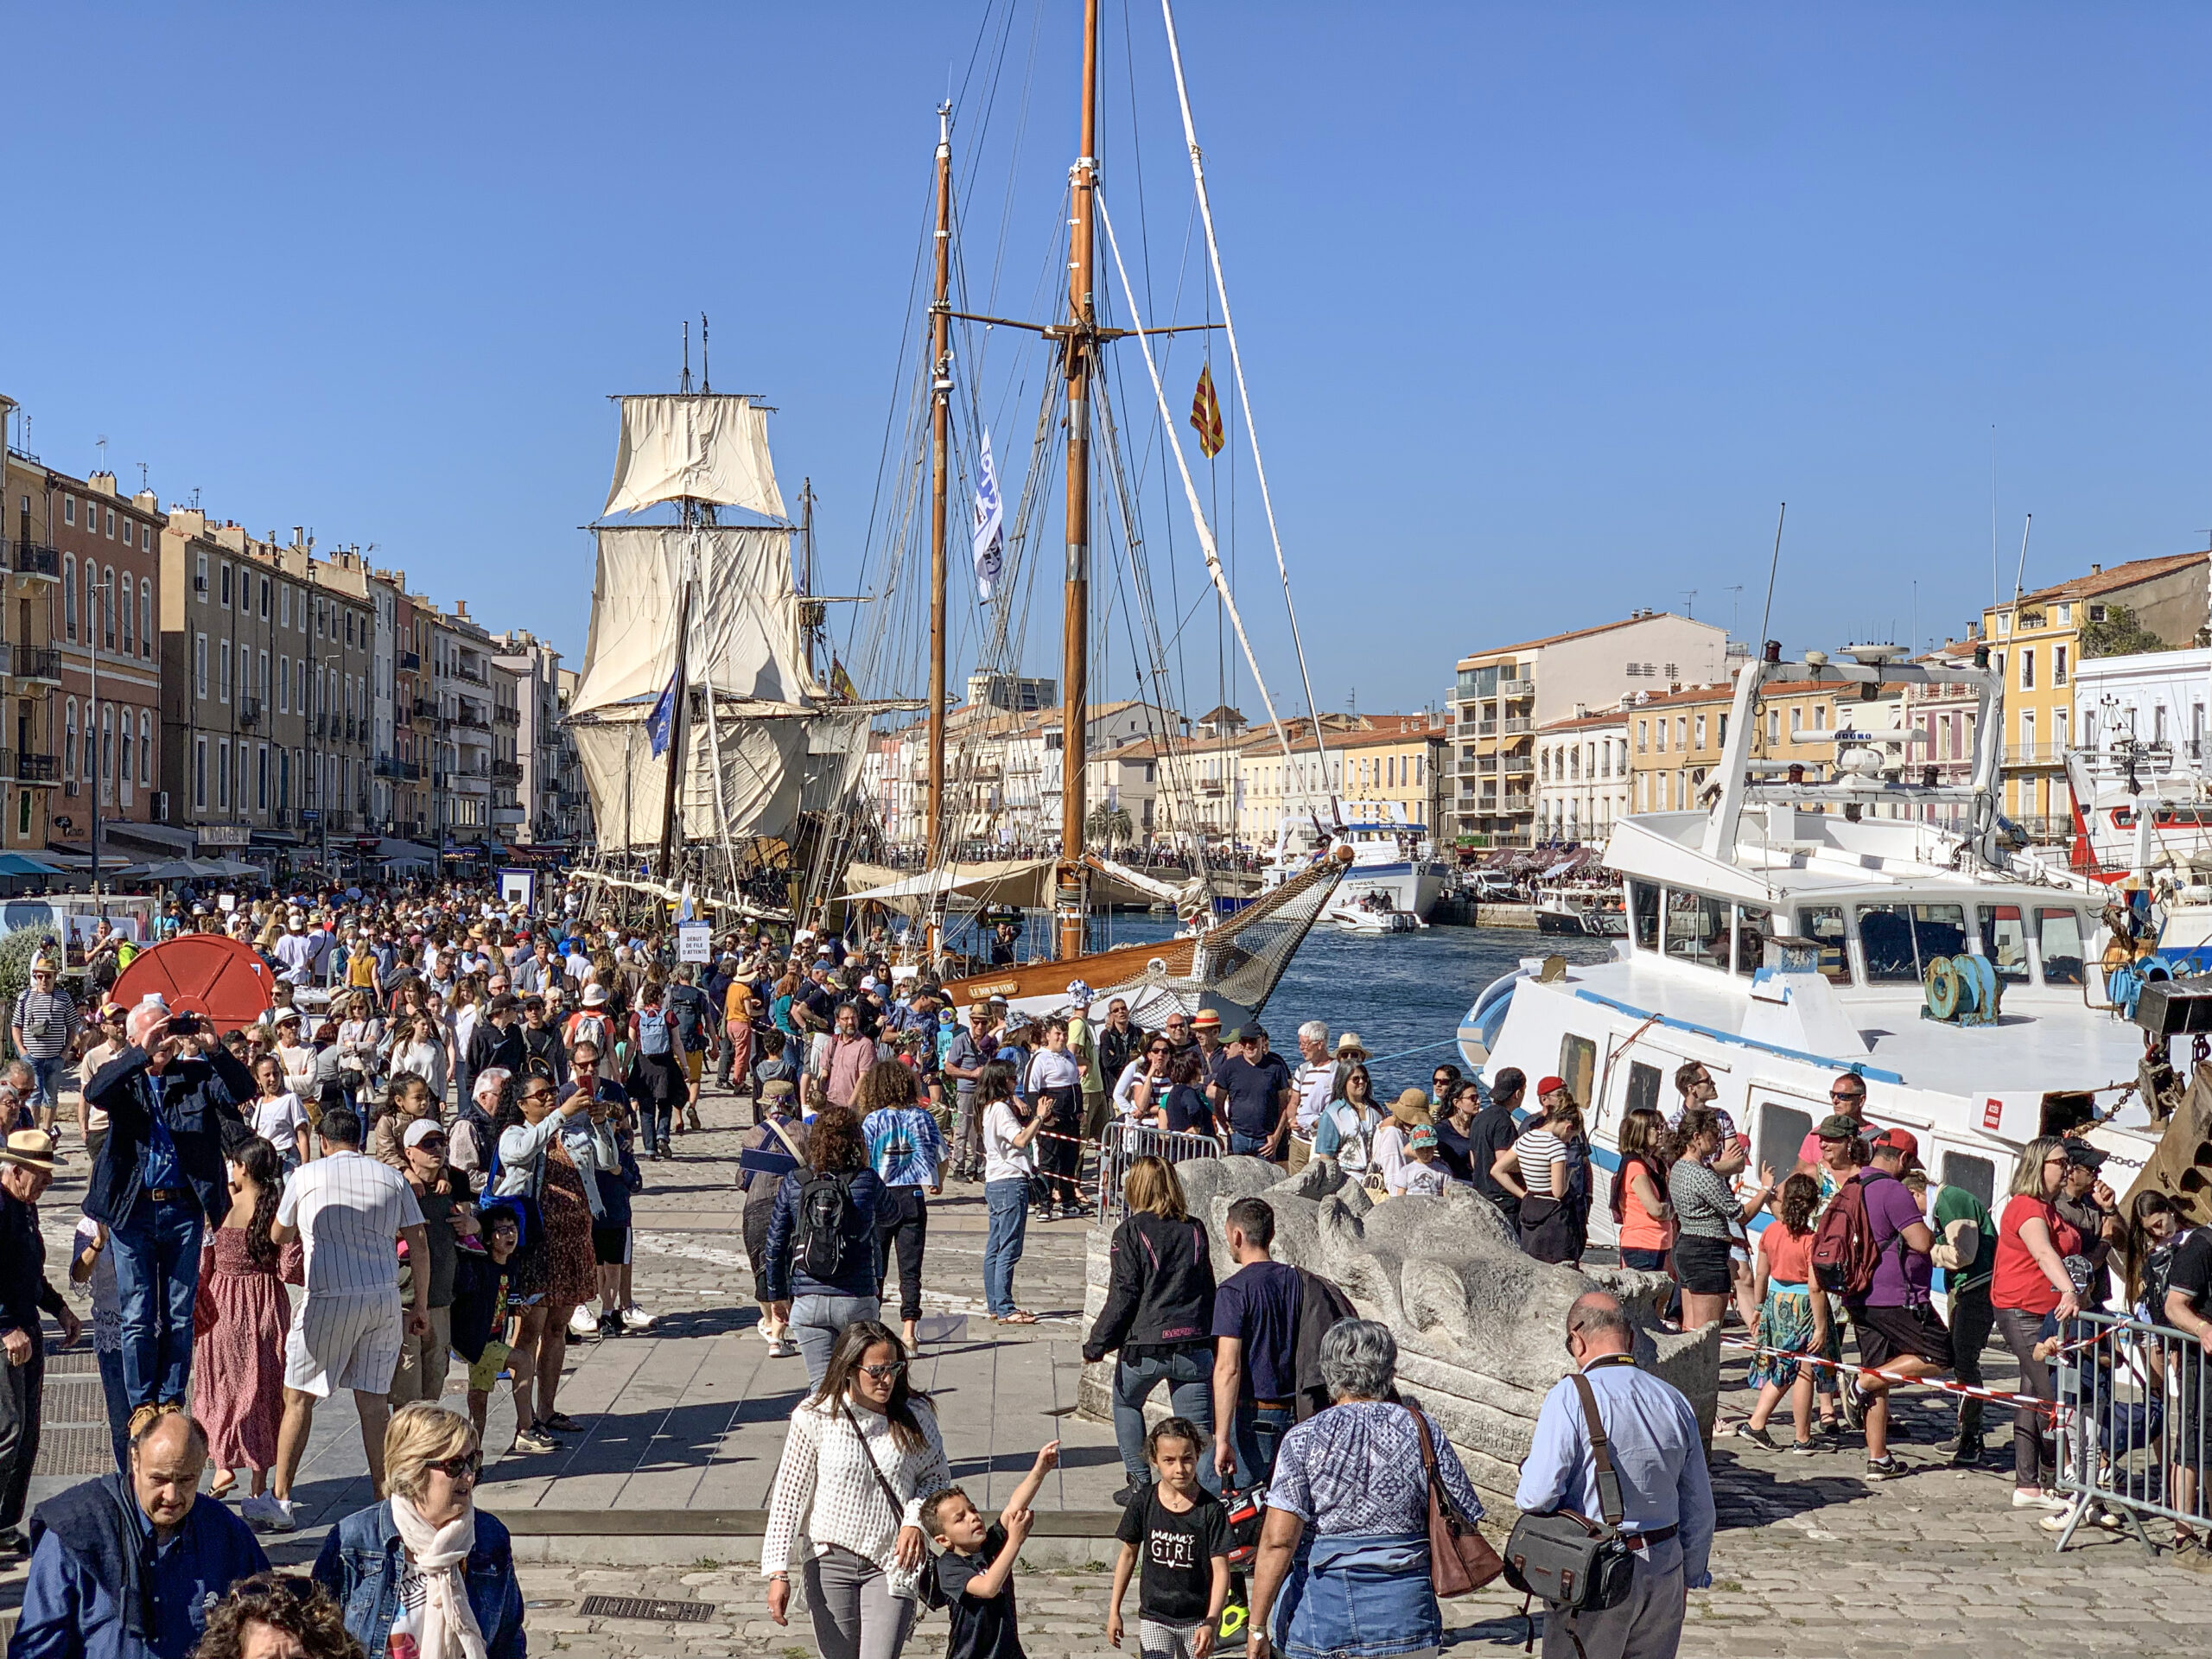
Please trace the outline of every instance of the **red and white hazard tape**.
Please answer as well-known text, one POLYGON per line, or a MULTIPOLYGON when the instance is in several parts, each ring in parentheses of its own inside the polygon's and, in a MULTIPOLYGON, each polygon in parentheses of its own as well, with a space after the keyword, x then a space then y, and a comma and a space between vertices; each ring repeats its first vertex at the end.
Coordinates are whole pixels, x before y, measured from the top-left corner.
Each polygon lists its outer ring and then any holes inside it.
POLYGON ((1937 1377, 1908 1376, 1873 1367, 1867 1367, 1724 1335, 1720 1345, 1738 1351, 1789 1358, 1819 1368, 1850 1371, 1898 1385, 1928 1388, 1958 1395, 2037 1410, 2048 1414, 2056 1414, 2056 1404, 2035 1397, 1970 1385, 1937 1377))

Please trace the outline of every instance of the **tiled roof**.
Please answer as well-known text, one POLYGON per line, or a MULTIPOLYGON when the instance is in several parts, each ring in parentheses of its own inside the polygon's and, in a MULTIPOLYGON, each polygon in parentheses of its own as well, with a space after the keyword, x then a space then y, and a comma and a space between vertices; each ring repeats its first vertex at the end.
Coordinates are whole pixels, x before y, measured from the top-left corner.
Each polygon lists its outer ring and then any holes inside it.
POLYGON ((2017 604, 2092 597, 2123 589, 2212 561, 2212 551, 2199 551, 2139 559, 2023 594, 2017 604))
POLYGON ((1626 618, 1518 643, 1483 649, 1461 659, 1458 666, 1464 668, 1472 665, 1478 658, 1491 657, 1504 653, 1534 650, 1647 622, 1663 620, 1695 621, 1668 612, 1656 612, 1643 615, 1626 618))

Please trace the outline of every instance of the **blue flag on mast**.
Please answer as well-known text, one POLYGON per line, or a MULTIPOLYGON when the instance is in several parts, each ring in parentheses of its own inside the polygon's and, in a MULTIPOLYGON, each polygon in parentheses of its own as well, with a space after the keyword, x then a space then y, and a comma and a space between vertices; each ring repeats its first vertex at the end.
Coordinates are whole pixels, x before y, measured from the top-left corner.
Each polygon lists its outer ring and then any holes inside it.
POLYGON ((671 673, 667 685, 648 715, 646 728, 652 759, 658 759, 665 753, 671 744, 678 677, 681 667, 671 673))
POLYGON ((989 436, 987 428, 982 440, 977 482, 973 508, 973 562, 980 600, 989 601, 1001 573, 1003 546, 1003 507, 991 451, 989 436))

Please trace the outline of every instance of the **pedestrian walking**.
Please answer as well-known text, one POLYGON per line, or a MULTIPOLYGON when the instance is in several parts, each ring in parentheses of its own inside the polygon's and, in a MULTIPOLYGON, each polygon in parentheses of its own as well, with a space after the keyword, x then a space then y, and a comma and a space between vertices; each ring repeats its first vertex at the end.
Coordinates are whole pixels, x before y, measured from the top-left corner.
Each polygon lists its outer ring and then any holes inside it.
POLYGON ((1199 1659, 1211 1649, 1212 1633, 1229 1596, 1231 1536, 1227 1511, 1220 1499, 1199 1483, 1202 1432, 1186 1419, 1171 1416, 1149 1429, 1145 1451, 1154 1478, 1123 1511, 1116 1529, 1120 1545, 1109 1595, 1106 1631, 1109 1643, 1118 1648, 1125 1633, 1121 1611, 1132 1577, 1139 1582, 1137 1646, 1141 1659, 1199 1659))
POLYGON ((1848 1285, 1842 1299, 1856 1337, 1863 1371, 1848 1395, 1858 1402, 1867 1446, 1867 1480, 1893 1478, 1904 1471, 1888 1449, 1890 1378, 1872 1375, 1878 1370, 1912 1377, 1938 1375, 1951 1369, 1950 1334, 1932 1305, 1932 1235, 1916 1201, 1898 1178, 1919 1165, 1916 1141, 1909 1132, 1894 1128, 1876 1137, 1870 1146, 1870 1163, 1854 1177, 1869 1244, 1876 1261, 1866 1283, 1848 1285))
POLYGON ((1015 1093, 1012 1069, 995 1060, 981 1068, 976 1086, 976 1109, 982 1116, 984 1188, 988 1220, 984 1265, 986 1308, 996 1324, 1034 1325, 1037 1315, 1019 1306, 1013 1294, 1013 1275, 1023 1251, 1032 1191, 1037 1179, 1033 1142, 1043 1128, 1043 1118, 1015 1093))
MULTIPOLYGON (((2024 1146, 2016 1163, 1999 1221, 1990 1296, 1997 1329, 2019 1365, 2019 1389, 2045 1402, 2056 1399, 2050 1368, 2035 1350, 2045 1336, 2080 1312, 2079 1296, 2065 1267, 2065 1258, 2081 1253, 2080 1232, 2060 1215, 2055 1202, 2063 1183, 2068 1155, 2063 1140, 2044 1135, 2024 1146)), ((2056 1455, 2045 1414, 2018 1407, 2013 1423, 2014 1476, 2013 1508, 2063 1509, 2068 1500, 2050 1489, 2056 1455)))
POLYGON ((59 988, 58 963, 42 951, 33 957, 28 986, 16 998, 10 1027, 14 1055, 29 1063, 35 1086, 26 1104, 33 1109, 36 1127, 53 1132, 58 1110, 61 1077, 79 1032, 81 1016, 74 999, 59 988))
POLYGON ((1770 1449, 1776 1449, 1767 1425, 1783 1397, 1789 1398, 1795 1429, 1792 1452, 1808 1455, 1817 1448, 1811 1436, 1815 1365, 1796 1356, 1818 1353, 1827 1345, 1828 1315, 1826 1300, 1812 1281, 1813 1216, 1819 1201, 1819 1184, 1808 1175, 1796 1172, 1783 1181, 1776 1219, 1760 1235, 1757 1285, 1761 1310, 1756 1338, 1758 1348, 1747 1373, 1746 1385, 1756 1395, 1752 1412, 1734 1433, 1770 1449))
POLYGON ((393 1414, 377 1461, 386 1472, 384 1500, 341 1519, 326 1535, 311 1575, 345 1611, 346 1628, 365 1654, 417 1659, 524 1659, 525 1613, 507 1530, 498 1519, 474 1506, 483 1452, 467 1418, 429 1402, 416 1402, 393 1414))
POLYGON ((265 1055, 254 1062, 251 1069, 259 1090, 251 1105, 251 1126, 277 1155, 280 1172, 295 1169, 312 1155, 308 1116, 297 1095, 286 1086, 281 1063, 272 1055, 265 1055))
POLYGON ((1263 1199, 1244 1197, 1229 1206, 1224 1233, 1236 1269, 1215 1288, 1211 1330, 1214 1340, 1212 1462, 1216 1474, 1243 1492, 1266 1485, 1271 1474, 1278 1445, 1294 1421, 1296 1407, 1296 1339, 1303 1287, 1296 1268, 1273 1261, 1270 1252, 1275 1229, 1274 1211, 1263 1199))
POLYGON ((1387 1325, 1351 1318, 1332 1325, 1320 1341, 1318 1363, 1332 1403, 1285 1433, 1277 1452, 1249 1592, 1249 1659, 1280 1653, 1290 1659, 1383 1659, 1434 1655, 1441 1640, 1441 1618, 1429 1573, 1430 1463, 1446 1500, 1468 1526, 1484 1515, 1483 1506, 1446 1436, 1396 1399, 1397 1344, 1387 1325))
MULTIPOLYGON (((1173 1411, 1212 1433, 1212 1339, 1215 1281, 1205 1228, 1191 1217, 1174 1166, 1154 1156, 1135 1160, 1123 1180, 1123 1196, 1130 1214, 1116 1227, 1109 1246, 1109 1281, 1104 1303, 1083 1345, 1084 1358, 1091 1363, 1118 1351, 1112 1390, 1113 1424, 1127 1478, 1115 1501, 1127 1504, 1151 1479, 1145 1453, 1144 1403, 1154 1389, 1165 1383, 1173 1411)), ((1210 1487, 1217 1483, 1211 1465, 1203 1471, 1210 1487)))
POLYGON ((284 1179, 273 1147, 257 1139, 243 1141, 232 1160, 232 1205, 221 1224, 208 1232, 203 1245, 196 1309, 194 1369, 195 1404, 216 1471, 207 1496, 223 1499, 234 1489, 239 1470, 248 1471, 251 1497, 263 1495, 269 1471, 277 1462, 284 1400, 285 1346, 294 1312, 285 1285, 304 1278, 299 1243, 279 1246, 273 1233, 284 1179))
POLYGON ((840 1332, 857 1320, 873 1321, 880 1315, 880 1284, 877 1230, 881 1185, 868 1166, 859 1121, 849 1107, 827 1106, 817 1114, 809 1129, 806 1166, 783 1177, 771 1216, 766 1252, 768 1287, 779 1319, 786 1321, 814 1385, 826 1375, 840 1332))
POLYGON ((743 1141, 738 1185, 743 1197, 742 1232, 760 1317, 758 1326, 772 1357, 796 1357, 799 1351, 770 1291, 766 1266, 768 1234, 783 1176, 804 1165, 807 1128, 797 1113, 795 1084, 779 1078, 764 1085, 756 1103, 757 1122, 743 1141))
POLYGON ((45 1250, 35 1206, 52 1180, 55 1167, 52 1134, 41 1128, 11 1129, 0 1153, 0 1351, 4 1351, 5 1370, 0 1376, 0 1559, 22 1556, 28 1549, 19 1529, 40 1444, 45 1371, 45 1344, 40 1313, 51 1315, 61 1329, 65 1348, 73 1344, 81 1332, 81 1322, 44 1275, 45 1250))
POLYGON ((404 1137, 404 1176, 423 1215, 428 1250, 423 1256, 410 1253, 401 1265, 399 1288, 403 1300, 410 1300, 414 1278, 427 1274, 429 1287, 425 1306, 427 1329, 405 1333, 387 1399, 391 1410, 418 1400, 437 1402, 442 1395, 453 1345, 452 1313, 459 1249, 458 1232, 475 1236, 478 1217, 464 1179, 447 1164, 448 1137, 435 1115, 410 1122, 404 1137))
POLYGON ((89 1217, 80 1217, 73 1236, 69 1276, 73 1295, 89 1300, 94 1351, 101 1382, 105 1409, 115 1465, 119 1471, 128 1471, 128 1425, 131 1414, 123 1379, 121 1356, 121 1309, 105 1227, 89 1217))
POLYGON ((286 1335, 283 1414, 270 1493, 247 1500, 240 1513, 257 1528, 290 1532, 298 1523, 291 1491, 318 1402, 341 1388, 353 1392, 372 1484, 380 1487, 386 1402, 405 1337, 428 1329, 429 1275, 415 1278, 410 1306, 403 1312, 395 1263, 395 1246, 404 1242, 410 1260, 423 1260, 429 1249, 423 1216, 412 1189, 397 1172, 360 1153, 360 1122, 350 1107, 326 1106, 320 1134, 327 1154, 306 1166, 283 1188, 270 1233, 280 1248, 296 1237, 302 1243, 306 1294, 286 1335))
POLYGON ((890 1264, 895 1255, 899 1272, 901 1332, 909 1351, 918 1351, 925 1249, 926 1243, 929 1198, 941 1194, 945 1148, 938 1121, 919 1104, 920 1089, 915 1072, 898 1061, 884 1061, 873 1067, 862 1078, 857 1102, 870 1166, 882 1187, 876 1214, 879 1281, 887 1287, 890 1264))
POLYGON ((1576 1370, 1548 1392, 1541 1406, 1515 1498, 1521 1511, 1534 1514, 1566 1510, 1608 1521, 1630 1541, 1632 1577, 1628 1594, 1611 1609, 1546 1611, 1543 1659, 1668 1659, 1679 1652, 1687 1591, 1711 1584, 1707 1564, 1716 1516, 1702 1439, 1694 1408, 1674 1386, 1638 1369, 1632 1356, 1633 1332, 1617 1298, 1594 1290, 1577 1298, 1567 1317, 1567 1346, 1576 1370), (1620 1507, 1617 1520, 1606 1502, 1595 1444, 1601 1430, 1620 1507))
POLYGON ((923 1498, 952 1484, 937 1420, 928 1398, 911 1387, 909 1357, 893 1332, 871 1317, 860 1317, 838 1332, 810 1394, 793 1410, 770 1502, 761 1554, 770 1618, 779 1625, 787 1623, 793 1554, 803 1533, 809 1552, 800 1567, 817 1645, 824 1659, 897 1659, 913 1624, 920 1577, 931 1566, 919 1512, 923 1498))

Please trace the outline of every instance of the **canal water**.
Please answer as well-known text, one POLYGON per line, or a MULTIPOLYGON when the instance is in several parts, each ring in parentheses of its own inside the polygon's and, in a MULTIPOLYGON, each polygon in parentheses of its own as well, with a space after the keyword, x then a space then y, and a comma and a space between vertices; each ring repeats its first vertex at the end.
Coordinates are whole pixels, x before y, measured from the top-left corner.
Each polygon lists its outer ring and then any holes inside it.
MULTIPOLYGON (((1262 1014, 1274 1051, 1296 1065, 1295 1028, 1306 1020, 1319 1018, 1329 1026, 1332 1042, 1347 1027, 1359 1033, 1374 1060, 1370 1066, 1378 1097, 1388 1100, 1405 1086, 1427 1086, 1439 1061, 1459 1061, 1451 1043, 1460 1020, 1481 989, 1525 958, 1558 953, 1574 964, 1609 960, 1611 944, 1601 939, 1538 934, 1531 930, 1433 926, 1414 934, 1360 935, 1323 925, 1308 933, 1262 1014)), ((1112 944, 1160 941, 1173 935, 1171 923, 1122 916, 1111 924, 1112 944)))

